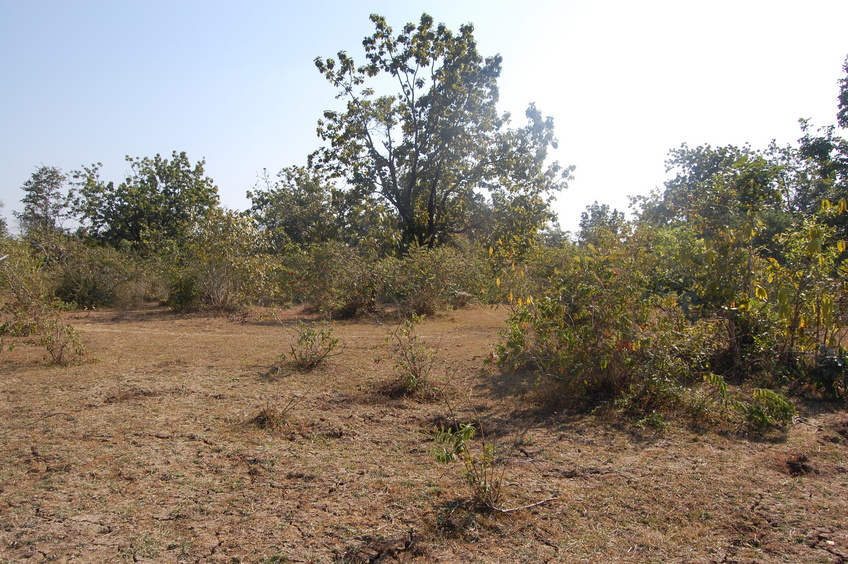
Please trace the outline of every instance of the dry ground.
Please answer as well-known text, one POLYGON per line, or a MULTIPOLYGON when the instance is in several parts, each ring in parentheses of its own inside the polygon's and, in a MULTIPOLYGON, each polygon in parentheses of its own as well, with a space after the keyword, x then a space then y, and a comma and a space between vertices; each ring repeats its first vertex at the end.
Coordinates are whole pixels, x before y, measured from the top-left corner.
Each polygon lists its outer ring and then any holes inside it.
POLYGON ((673 423, 666 432, 642 430, 622 418, 534 411, 527 383, 484 369, 483 362, 503 325, 504 311, 475 307, 427 319, 420 332, 437 346, 456 417, 481 423, 505 467, 504 506, 521 506, 552 497, 556 500, 509 514, 477 513, 462 504, 469 494, 457 466, 438 465, 433 458, 433 426, 450 415, 445 402, 386 397, 377 392, 394 367, 380 346, 390 326, 370 319, 335 325, 344 351, 310 372, 272 368, 289 343, 298 310, 282 312, 282 323, 254 312, 246 318, 175 316, 157 307, 127 312, 81 312, 70 315, 96 361, 65 367, 49 366, 42 350, 23 343, 0 359, 0 562, 72 561, 268 562, 848 562, 848 414, 837 405, 811 405, 785 434, 757 441, 673 423), (251 422, 263 408, 286 408, 286 421, 276 429, 261 428, 251 422))

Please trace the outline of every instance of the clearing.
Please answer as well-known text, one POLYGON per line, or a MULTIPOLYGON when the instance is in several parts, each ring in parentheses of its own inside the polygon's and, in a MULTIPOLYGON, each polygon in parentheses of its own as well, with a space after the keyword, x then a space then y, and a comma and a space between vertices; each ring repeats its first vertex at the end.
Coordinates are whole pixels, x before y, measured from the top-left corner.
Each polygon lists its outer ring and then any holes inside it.
POLYGON ((686 422, 671 422, 667 430, 641 429, 630 420, 604 415, 578 415, 538 409, 532 384, 488 368, 484 362, 504 325, 505 310, 473 307, 428 318, 418 332, 438 349, 438 376, 452 402, 381 395, 395 365, 383 345, 393 321, 364 320, 335 323, 341 353, 309 372, 277 364, 280 353, 287 352, 297 319, 311 319, 300 310, 258 311, 239 317, 177 316, 153 305, 136 310, 72 312, 67 318, 81 333, 94 361, 63 367, 49 365, 44 350, 22 342, 0 360, 0 562, 120 561, 207 562, 848 562, 848 417, 842 404, 799 404, 800 416, 786 432, 758 439, 690 427, 686 422), (470 495, 459 466, 435 463, 433 428, 449 421, 477 421, 504 468, 503 506, 518 507, 549 499, 541 505, 505 514, 474 511, 464 503, 470 495))

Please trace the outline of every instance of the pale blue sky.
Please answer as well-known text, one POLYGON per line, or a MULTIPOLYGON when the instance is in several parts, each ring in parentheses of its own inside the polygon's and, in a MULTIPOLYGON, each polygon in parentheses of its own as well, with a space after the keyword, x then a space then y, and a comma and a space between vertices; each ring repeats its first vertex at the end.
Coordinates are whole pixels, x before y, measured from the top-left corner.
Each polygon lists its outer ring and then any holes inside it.
POLYGON ((380 12, 395 29, 427 12, 453 29, 473 21, 482 55, 502 54, 501 109, 512 112, 520 126, 529 101, 554 118, 560 147, 555 156, 564 164, 576 164, 576 179, 556 204, 564 229, 574 229, 585 206, 596 200, 626 210, 627 195, 644 194, 663 184, 666 152, 680 145, 746 143, 761 149, 773 138, 784 144, 799 138, 798 117, 811 118, 817 126, 835 123, 837 84, 848 49, 848 0, 588 1, 388 1, 128 0, 94 1, 0 0, 0 197, 7 217, 20 206, 20 187, 40 163, 68 170, 102 161, 104 179, 120 181, 127 170, 123 155, 143 157, 185 150, 193 162, 205 157, 207 172, 219 187, 223 204, 236 210, 248 207, 245 192, 252 188, 259 172, 301 163, 318 144, 314 127, 323 110, 335 106, 334 91, 313 67, 315 56, 332 56, 340 49, 362 60, 361 39, 373 30, 367 15, 380 12))

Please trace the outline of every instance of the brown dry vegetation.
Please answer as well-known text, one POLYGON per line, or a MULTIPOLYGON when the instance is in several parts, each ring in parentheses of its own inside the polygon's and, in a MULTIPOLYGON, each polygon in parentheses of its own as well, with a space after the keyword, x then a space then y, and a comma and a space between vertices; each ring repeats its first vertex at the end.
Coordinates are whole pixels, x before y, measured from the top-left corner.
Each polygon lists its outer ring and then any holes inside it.
POLYGON ((78 312, 70 316, 96 361, 65 367, 49 366, 42 349, 24 344, 0 356, 0 560, 12 562, 67 561, 280 562, 847 562, 848 552, 848 417, 840 405, 801 405, 802 416, 785 433, 757 440, 673 422, 666 432, 641 429, 619 416, 567 414, 534 409, 532 385, 486 368, 483 363, 503 326, 504 311, 473 307, 428 319, 419 330, 438 349, 441 381, 458 419, 479 422, 505 468, 505 506, 515 507, 554 497, 554 501, 508 514, 477 512, 464 503, 469 493, 457 465, 438 465, 433 458, 433 426, 451 416, 444 401, 380 395, 394 367, 382 346, 390 326, 368 319, 334 326, 343 351, 309 372, 278 364, 278 354, 288 351, 299 310, 282 312, 279 323, 257 311, 244 318, 174 316, 158 307, 126 312, 78 312))

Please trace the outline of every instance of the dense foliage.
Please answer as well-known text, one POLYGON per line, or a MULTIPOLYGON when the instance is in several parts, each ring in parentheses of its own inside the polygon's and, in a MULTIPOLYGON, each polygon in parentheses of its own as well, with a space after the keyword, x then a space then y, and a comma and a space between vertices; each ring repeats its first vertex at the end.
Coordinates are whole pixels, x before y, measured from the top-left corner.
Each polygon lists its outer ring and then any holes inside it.
MULTIPOLYGON (((4 238, 8 236, 8 228, 6 220, 4 217, 0 217, 0 238, 4 238)), ((0 201, 0 210, 2 210, 4 202, 0 201)))
MULTIPOLYGON (((569 170, 547 162, 547 148, 556 145, 552 122, 531 105, 526 112, 527 126, 517 129, 508 129, 509 116, 497 114, 497 80, 502 69, 500 56, 484 58, 478 53, 472 25, 463 25, 456 34, 425 14, 417 25, 408 23, 397 36, 381 16, 371 15, 376 32, 364 40, 366 64, 359 66, 343 51, 334 59, 316 58, 316 66, 346 103, 344 111, 327 110, 319 124, 319 135, 329 145, 313 155, 312 161, 348 182, 356 192, 375 196, 392 210, 403 250, 416 246, 434 247, 445 242, 453 235, 476 229, 475 220, 483 209, 508 207, 530 211, 534 206, 520 205, 542 200, 565 185, 569 170), (381 95, 365 84, 383 75, 399 84, 399 92, 381 95), (481 198, 481 189, 491 193, 491 202, 481 198)), ((544 211, 530 216, 529 233, 535 233, 550 217, 544 211)))
MULTIPOLYGON (((584 212, 574 238, 562 233, 553 221, 549 198, 564 186, 571 170, 549 162, 547 150, 555 145, 552 121, 530 105, 525 127, 509 128, 509 117, 496 112, 501 58, 480 56, 470 24, 455 33, 426 15, 396 34, 380 16, 371 16, 376 31, 364 40, 366 64, 359 66, 343 51, 334 59, 316 58, 317 68, 339 92, 344 108, 325 112, 318 129, 325 146, 308 157, 309 165, 283 168, 275 177, 267 174, 248 195, 252 206, 244 214, 220 208, 216 184, 204 174, 204 160, 192 165, 185 153, 127 159, 132 171, 123 182, 102 181, 98 164, 69 174, 43 165, 24 183, 19 237, 10 237, 0 223, 0 297, 0 337, 38 334, 45 344, 74 343, 75 334, 61 323, 61 307, 129 306, 146 299, 157 299, 179 312, 207 308, 230 311, 252 304, 306 304, 330 317, 396 313, 407 318, 469 303, 506 304, 512 312, 493 358, 506 370, 530 370, 562 402, 581 405, 611 404, 655 421, 663 412, 712 413, 719 408, 758 428, 785 423, 793 412, 783 392, 845 398, 848 385, 844 341, 848 307, 848 143, 834 126, 815 130, 803 120, 798 144, 784 147, 682 146, 669 152, 665 188, 633 200, 633 218, 597 202, 584 212), (380 77, 395 79, 399 92, 379 93, 380 77)), ((848 127, 848 59, 838 98, 838 125, 848 127)))
POLYGON ((217 188, 209 177, 205 176, 203 160, 192 166, 186 154, 174 152, 170 161, 157 154, 152 158, 126 158, 133 173, 119 184, 101 181, 98 164, 74 173, 77 183, 74 210, 81 224, 89 235, 102 242, 116 247, 131 246, 146 252, 154 252, 180 238, 194 223, 203 221, 206 215, 219 204, 217 188))

